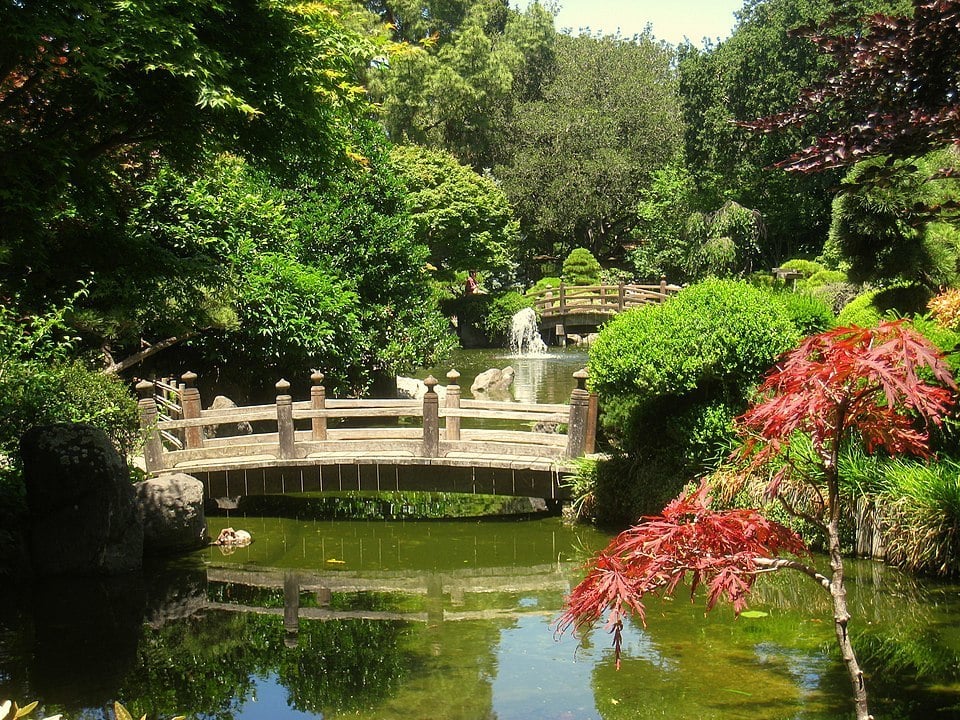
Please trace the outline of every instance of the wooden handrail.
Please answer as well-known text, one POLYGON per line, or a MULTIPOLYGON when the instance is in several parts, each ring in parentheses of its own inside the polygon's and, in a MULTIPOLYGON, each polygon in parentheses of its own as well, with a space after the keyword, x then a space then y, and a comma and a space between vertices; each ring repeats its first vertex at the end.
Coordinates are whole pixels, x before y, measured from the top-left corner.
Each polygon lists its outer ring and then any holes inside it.
MULTIPOLYGON (((145 459, 148 472, 159 472, 183 461, 213 460, 261 455, 293 459, 328 448, 342 453, 349 442, 362 443, 366 431, 370 443, 389 451, 391 446, 408 452, 412 440, 420 438, 419 453, 422 457, 435 457, 451 452, 476 452, 486 442, 500 454, 522 454, 533 452, 558 459, 578 456, 593 448, 593 440, 585 435, 596 430, 589 420, 584 387, 585 371, 578 371, 570 404, 526 403, 459 399, 459 386, 451 381, 446 402, 441 408, 434 390, 437 380, 427 378, 428 391, 423 401, 388 399, 326 399, 322 374, 316 373, 310 401, 293 402, 289 395, 289 382, 278 382, 278 403, 202 411, 194 374, 187 375, 183 418, 159 420, 153 384, 141 382, 141 423, 146 441, 145 459), (203 427, 267 421, 273 429, 240 436, 210 439, 204 437, 203 427), (528 430, 460 429, 463 419, 492 420, 528 424, 528 430), (188 441, 177 450, 164 449, 157 438, 180 431, 188 441), (327 428, 331 420, 370 420, 368 428, 327 428), (379 420, 398 418, 420 419, 420 427, 375 424, 379 420), (567 432, 534 432, 537 422, 556 430, 566 424, 567 432), (296 431, 296 422, 311 421, 312 432, 296 431), (445 432, 440 434, 440 419, 444 420, 445 432)), ((455 381, 459 375, 453 370, 448 377, 455 381)))

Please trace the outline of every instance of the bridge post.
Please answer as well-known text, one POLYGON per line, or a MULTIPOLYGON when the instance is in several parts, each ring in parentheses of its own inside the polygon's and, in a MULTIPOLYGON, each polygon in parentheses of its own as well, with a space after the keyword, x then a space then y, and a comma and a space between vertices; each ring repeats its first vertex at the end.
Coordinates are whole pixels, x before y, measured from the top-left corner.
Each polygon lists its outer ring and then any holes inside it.
POLYGON ((145 468, 148 473, 158 472, 163 469, 164 464, 162 444, 157 426, 158 418, 157 404, 154 395, 155 385, 149 381, 143 380, 135 386, 140 398, 138 402, 140 424, 144 439, 144 454, 145 468))
POLYGON ((625 309, 626 290, 624 281, 620 281, 618 285, 618 312, 622 313, 625 309))
POLYGON ((559 287, 559 312, 561 316, 565 316, 567 311, 566 306, 566 290, 565 285, 563 281, 561 281, 559 287))
POLYGON ((279 441, 279 454, 281 459, 295 458, 295 443, 292 398, 289 393, 290 383, 284 379, 280 379, 275 385, 277 392, 276 400, 277 422, 279 441))
POLYGON ((594 392, 589 392, 588 413, 586 431, 585 446, 584 450, 585 454, 593 454, 596 449, 596 437, 598 418, 598 395, 594 392))
POLYGON ((424 380, 427 390, 423 399, 423 446, 422 453, 424 457, 437 457, 439 453, 439 399, 435 389, 438 380, 431 375, 424 380))
MULTIPOLYGON (((311 388, 311 408, 315 410, 321 410, 325 409, 325 388, 322 384, 325 376, 320 372, 314 372, 311 376, 311 380, 313 384, 311 388)), ((322 441, 327 439, 327 418, 323 417, 314 417, 311 422, 312 434, 312 440, 322 441)))
MULTIPOLYGON (((445 407, 449 409, 459 409, 461 389, 457 382, 461 374, 454 369, 446 374, 449 381, 446 391, 446 396, 445 407)), ((447 441, 456 440, 460 440, 461 418, 458 416, 447 416, 445 420, 445 438, 447 441)))
POLYGON ((666 277, 662 275, 660 278, 660 301, 661 303, 665 301, 667 297, 667 284, 666 277))
MULTIPOLYGON (((200 419, 202 407, 200 392, 194 385, 198 377, 196 373, 189 371, 180 376, 184 386, 181 396, 183 419, 200 419)), ((198 449, 203 447, 203 428, 198 426, 184 428, 184 441, 187 449, 198 449)))
POLYGON ((584 456, 587 444, 587 435, 589 412, 589 393, 584 386, 589 373, 584 368, 573 374, 578 386, 572 392, 570 402, 568 425, 567 431, 568 439, 566 454, 567 458, 574 458, 584 456))

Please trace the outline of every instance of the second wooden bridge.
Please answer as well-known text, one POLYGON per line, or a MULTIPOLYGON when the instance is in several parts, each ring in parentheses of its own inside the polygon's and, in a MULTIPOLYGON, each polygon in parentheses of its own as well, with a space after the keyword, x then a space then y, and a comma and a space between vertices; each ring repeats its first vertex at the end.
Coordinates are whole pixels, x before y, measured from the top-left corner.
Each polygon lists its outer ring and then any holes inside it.
POLYGON ((572 460, 593 452, 597 417, 597 397, 585 390, 586 370, 573 373, 576 381, 569 404, 516 403, 461 399, 457 371, 449 372, 442 408, 435 378, 427 377, 424 400, 392 399, 327 399, 322 373, 313 373, 310 400, 295 402, 289 393, 290 382, 279 380, 275 404, 203 410, 195 374, 185 373, 172 401, 160 401, 174 410, 172 416, 160 415, 156 383, 144 380, 138 386, 145 466, 148 474, 187 473, 203 481, 208 498, 235 497, 247 495, 355 490, 419 490, 527 496, 559 501, 570 496, 562 478, 575 472, 572 460), (229 437, 216 437, 218 427, 244 425, 257 432, 229 437))

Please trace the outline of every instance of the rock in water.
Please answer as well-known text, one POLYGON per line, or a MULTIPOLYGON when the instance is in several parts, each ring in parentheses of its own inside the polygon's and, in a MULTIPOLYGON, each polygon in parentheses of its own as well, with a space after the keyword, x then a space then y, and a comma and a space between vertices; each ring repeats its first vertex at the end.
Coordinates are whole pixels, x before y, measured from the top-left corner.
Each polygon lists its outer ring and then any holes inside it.
POLYGON ((29 543, 33 568, 38 575, 109 575, 137 570, 142 566, 143 546, 143 529, 136 511, 133 488, 127 466, 102 430, 86 424, 59 423, 30 429, 20 441, 30 518, 29 543))
POLYGON ((475 397, 486 395, 492 399, 510 399, 510 387, 513 383, 515 372, 511 365, 502 369, 492 368, 479 374, 471 385, 471 392, 475 397))
POLYGON ((205 516, 203 508, 203 483, 192 476, 180 473, 148 479, 134 485, 138 512, 144 528, 144 551, 151 554, 162 554, 193 550, 205 545, 207 541, 205 516))

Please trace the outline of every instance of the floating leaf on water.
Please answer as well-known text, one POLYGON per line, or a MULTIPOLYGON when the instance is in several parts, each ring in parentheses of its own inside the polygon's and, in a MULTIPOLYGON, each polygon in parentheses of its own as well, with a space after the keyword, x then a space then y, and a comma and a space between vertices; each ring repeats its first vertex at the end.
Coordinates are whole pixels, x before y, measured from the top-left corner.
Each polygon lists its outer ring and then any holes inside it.
POLYGON ((752 693, 745 691, 737 689, 729 688, 723 688, 724 691, 745 696, 752 696, 752 693))
POLYGON ((328 564, 336 564, 341 565, 346 564, 346 561, 338 559, 329 559, 325 561, 328 564))
POLYGON ((755 610, 747 610, 740 613, 740 616, 753 619, 754 618, 758 618, 767 617, 768 613, 763 611, 755 610))

